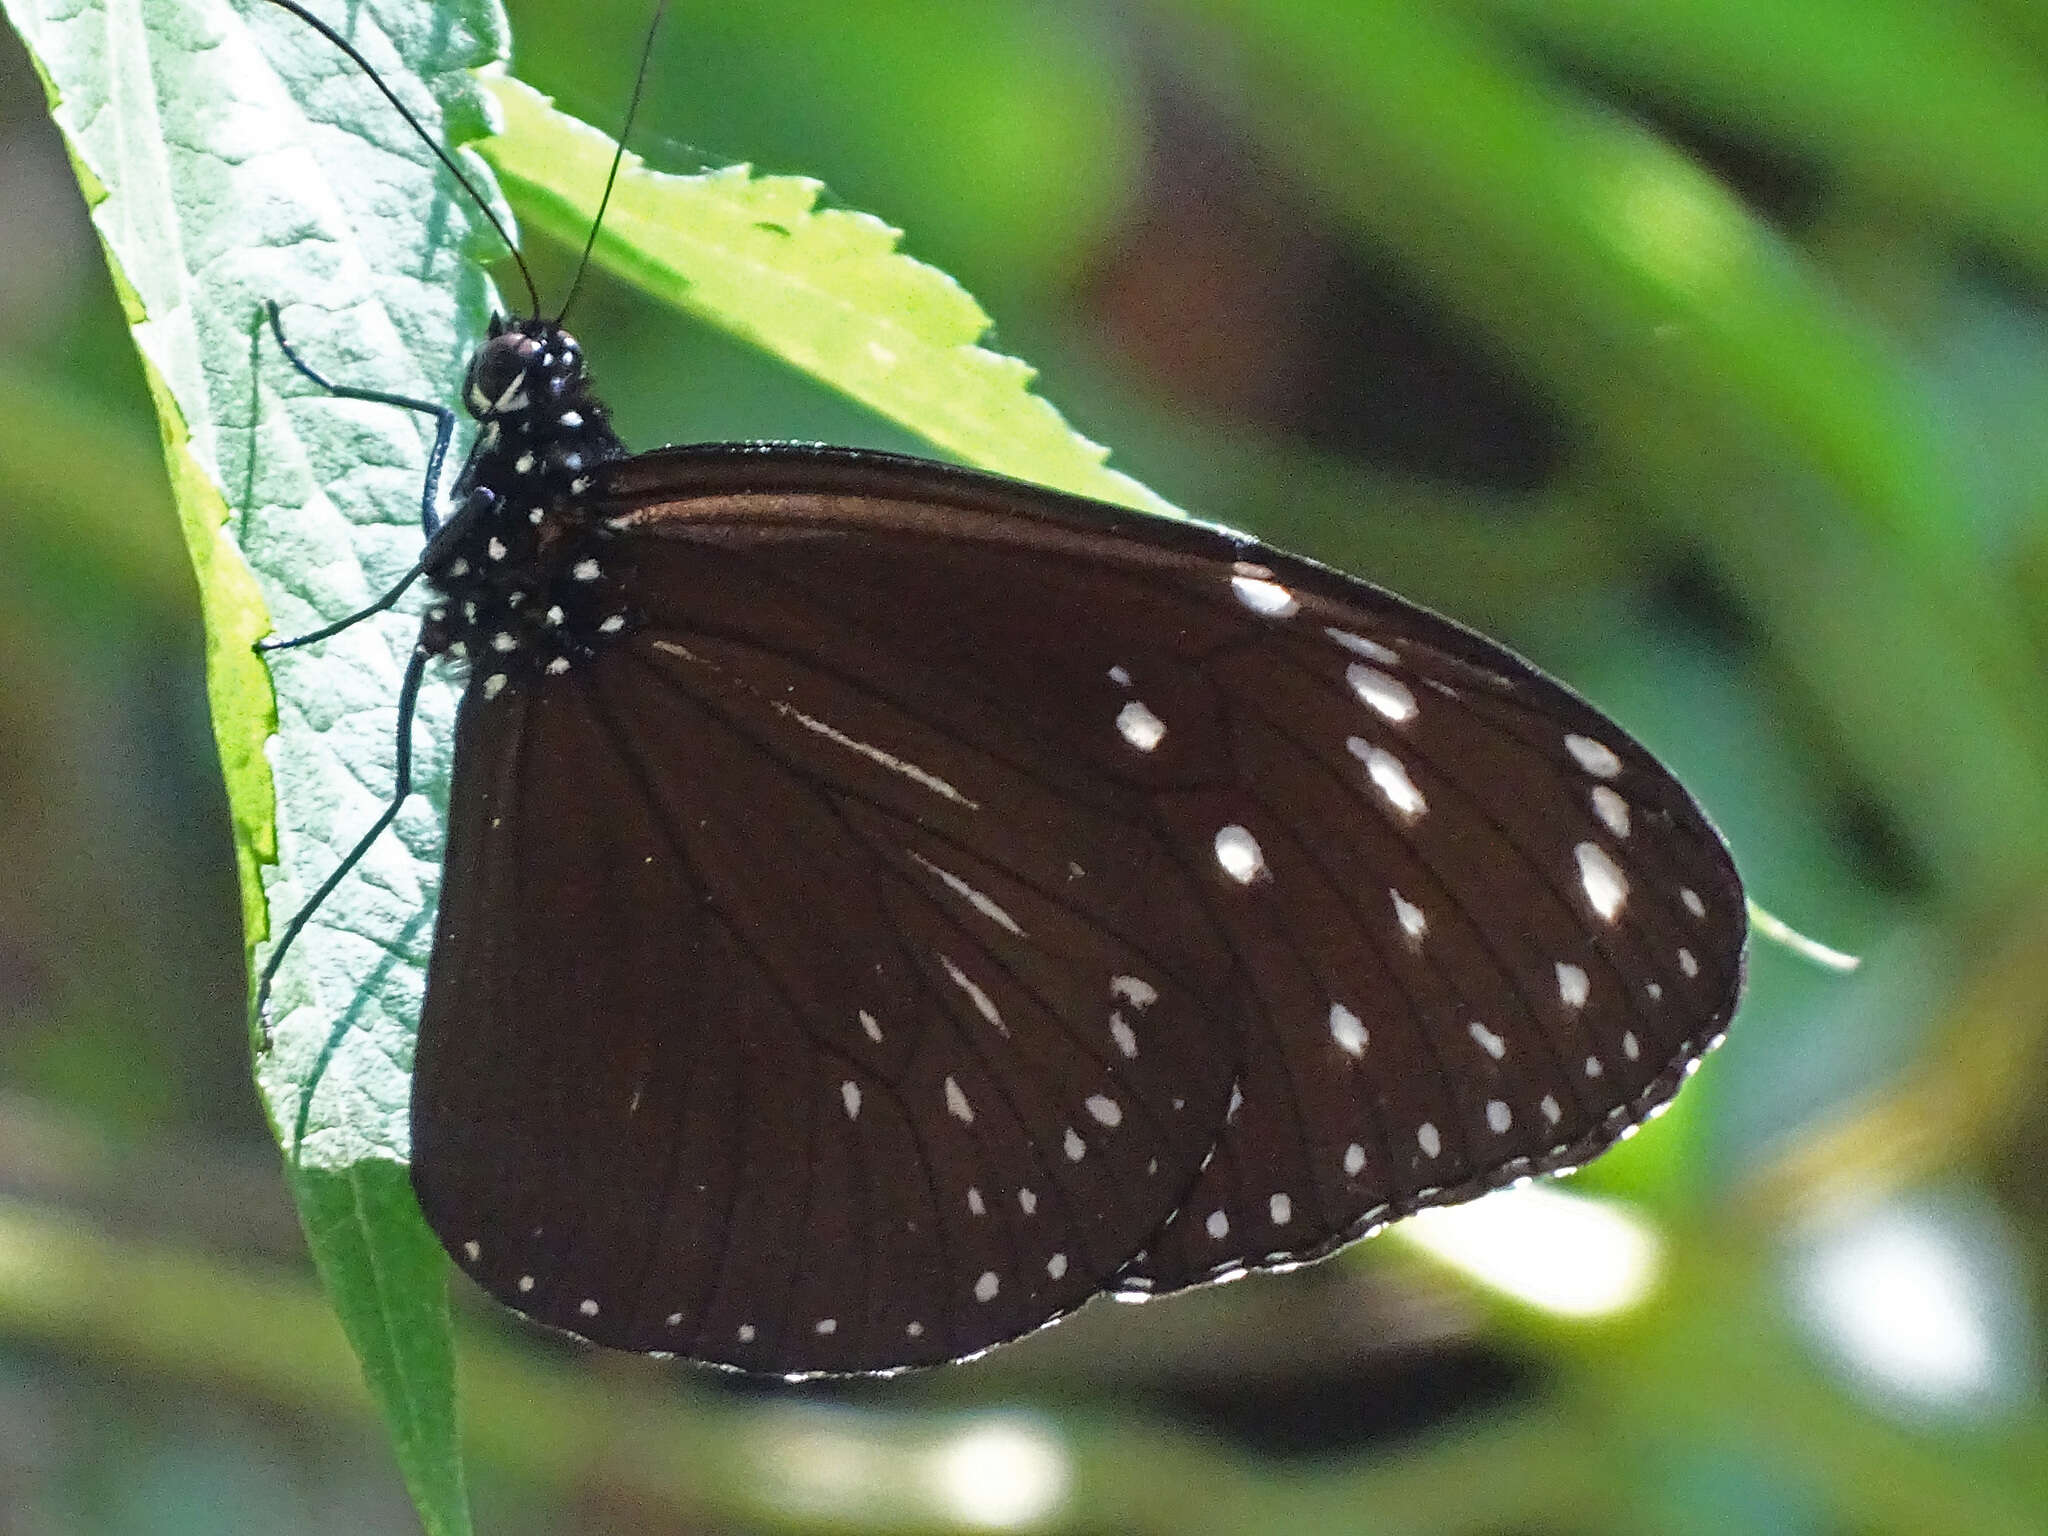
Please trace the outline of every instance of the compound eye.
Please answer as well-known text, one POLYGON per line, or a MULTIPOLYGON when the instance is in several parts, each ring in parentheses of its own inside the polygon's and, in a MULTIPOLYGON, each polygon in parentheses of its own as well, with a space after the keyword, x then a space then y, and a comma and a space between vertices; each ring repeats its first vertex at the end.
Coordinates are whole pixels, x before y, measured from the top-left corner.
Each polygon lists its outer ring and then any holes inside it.
POLYGON ((472 360, 464 397, 471 414, 481 419, 519 411, 527 406, 525 383, 530 373, 540 362, 543 349, 535 339, 516 332, 496 336, 483 345, 472 360))

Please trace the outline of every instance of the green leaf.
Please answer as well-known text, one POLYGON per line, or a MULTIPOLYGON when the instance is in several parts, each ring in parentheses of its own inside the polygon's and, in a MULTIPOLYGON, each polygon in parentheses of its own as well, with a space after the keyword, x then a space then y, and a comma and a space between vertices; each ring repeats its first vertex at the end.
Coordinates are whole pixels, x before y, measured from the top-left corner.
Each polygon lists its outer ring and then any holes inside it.
MULTIPOLYGON (((989 318, 957 281, 895 249, 900 232, 868 214, 816 207, 820 183, 800 176, 758 176, 742 165, 691 177, 655 173, 628 153, 598 238, 598 258, 645 290, 812 375, 971 464, 1049 486, 1154 512, 1176 510, 1138 482, 1105 466, 1107 450, 1078 433, 1031 387, 1035 371, 1022 361, 980 347, 989 318)), ((483 149, 532 224, 575 246, 584 242, 616 145, 602 133, 553 109, 546 99, 517 81, 497 78, 492 85, 506 128, 483 149)))
MULTIPOLYGON (((160 420, 170 475, 205 606, 211 703, 230 795, 251 947, 331 869, 390 794, 393 748, 392 698, 414 626, 399 616, 277 660, 274 693, 250 645, 273 627, 294 632, 351 610, 386 588, 417 557, 427 424, 391 407, 330 399, 288 368, 258 317, 275 300, 296 345, 331 378, 446 400, 494 302, 474 257, 495 243, 425 146, 344 58, 297 19, 265 5, 182 0, 142 8, 5 0, 42 73, 124 301, 160 420)), ((268 1046, 257 1057, 263 1103, 286 1154, 309 1243, 393 1434, 402 1470, 430 1532, 469 1530, 456 1435, 444 1258, 416 1212, 405 1175, 407 1080, 438 866, 444 757, 430 748, 411 811, 306 929, 276 981, 268 1046)), ((341 17, 351 37, 421 117, 459 141, 485 130, 489 108, 466 69, 504 52, 502 19, 491 0, 435 11, 390 0, 367 0, 341 17)), ((447 741, 453 693, 441 685, 421 697, 422 741, 447 741)))

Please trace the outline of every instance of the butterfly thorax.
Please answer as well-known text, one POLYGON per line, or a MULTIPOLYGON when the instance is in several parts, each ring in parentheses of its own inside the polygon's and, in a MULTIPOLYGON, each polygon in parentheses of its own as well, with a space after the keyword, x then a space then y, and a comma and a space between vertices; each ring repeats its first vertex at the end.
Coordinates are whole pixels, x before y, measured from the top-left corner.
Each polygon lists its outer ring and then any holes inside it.
POLYGON ((606 526, 589 494, 598 465, 626 454, 589 382, 575 338, 550 321, 493 321, 490 338, 471 360, 463 402, 482 427, 455 492, 457 504, 468 508, 462 528, 425 574, 446 601, 432 608, 420 642, 428 651, 470 661, 490 697, 511 682, 564 673, 592 658, 633 623, 618 586, 616 533, 606 526))

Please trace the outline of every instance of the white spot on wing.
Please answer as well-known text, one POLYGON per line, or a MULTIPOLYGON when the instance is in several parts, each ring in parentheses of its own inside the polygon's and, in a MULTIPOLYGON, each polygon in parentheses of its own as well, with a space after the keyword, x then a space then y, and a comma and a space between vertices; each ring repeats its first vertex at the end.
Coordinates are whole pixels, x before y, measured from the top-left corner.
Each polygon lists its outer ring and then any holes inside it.
POLYGON ((1419 944, 1427 930, 1426 917, 1420 908, 1407 900, 1399 891, 1390 888, 1389 893, 1394 906, 1398 922, 1406 938, 1413 944, 1419 944))
POLYGON ((1135 1059, 1138 1054, 1138 1043, 1133 1029, 1119 1012, 1112 1012, 1110 1024, 1110 1032, 1121 1054, 1127 1059, 1135 1059))
POLYGON ((1226 1237, 1229 1231, 1229 1222, 1226 1213, 1220 1209, 1211 1212, 1205 1222, 1205 1228, 1211 1239, 1219 1241, 1226 1237))
POLYGON ((935 952, 950 979, 969 999, 978 1012, 1003 1035, 1007 1038, 1009 1033, 994 1002, 985 991, 969 977, 944 952, 935 952))
POLYGON ((1699 973, 1699 966, 1696 958, 1689 949, 1682 947, 1676 952, 1682 973, 1689 979, 1696 978, 1699 973))
POLYGON ((1680 896, 1683 904, 1688 912, 1695 918, 1704 918, 1706 909, 1703 900, 1696 891, 1688 887, 1681 889, 1680 896))
POLYGON ((1568 1008, 1577 1009, 1583 1007, 1589 997, 1589 979, 1584 969, 1574 964, 1559 962, 1554 966, 1561 1000, 1568 1008))
POLYGON ((1583 842, 1576 845, 1574 851, 1586 897, 1596 914, 1607 922, 1614 922, 1626 903, 1629 892, 1627 880, 1612 858, 1598 844, 1583 842))
POLYGON ((1512 1114, 1509 1106, 1503 1101, 1496 1099, 1488 1102, 1485 1108, 1485 1114, 1489 1128, 1496 1134, 1505 1134, 1512 1126, 1512 1114))
POLYGON ((1361 662, 1354 662, 1347 668, 1347 679, 1359 699, 1391 723, 1404 724, 1417 714, 1417 704, 1413 694, 1404 683, 1380 670, 1361 662))
POLYGON ((1018 1199, 1020 1207, 1026 1216, 1034 1214, 1037 1206, 1037 1199, 1035 1193, 1028 1187, 1020 1187, 1018 1194, 1018 1199))
POLYGON ((1438 1130, 1431 1122, 1425 1122, 1418 1128, 1417 1135, 1418 1145, 1427 1156, 1433 1159, 1440 1155, 1442 1148, 1442 1139, 1438 1130))
POLYGON ((861 1103, 861 1091, 857 1083, 848 1079, 841 1084, 841 1096, 849 1119, 857 1119, 861 1103))
POLYGON ((1284 1193, 1275 1193, 1269 1197, 1269 1215, 1273 1225, 1284 1226, 1291 1222, 1292 1212, 1290 1196, 1284 1193))
POLYGON ((1360 1058, 1366 1048, 1369 1037, 1368 1032, 1357 1014, 1341 1003, 1332 1002, 1328 1017, 1330 1032, 1337 1045, 1351 1056, 1360 1058))
POLYGON ((1503 1059, 1506 1053, 1506 1041, 1479 1021, 1473 1021, 1467 1026, 1472 1039, 1496 1061, 1503 1059))
POLYGON ((1563 740, 1567 750, 1583 770, 1599 778, 1612 779, 1620 774, 1622 766, 1620 758, 1611 748, 1600 742, 1576 733, 1568 733, 1563 740))
POLYGON ((814 1326, 814 1331, 821 1336, 828 1336, 836 1332, 837 1326, 837 1320, 832 1318, 825 1318, 818 1321, 814 1326))
POLYGON ((1387 665, 1398 665, 1401 660, 1398 652, 1358 634, 1335 627, 1326 627, 1324 632, 1333 641, 1356 655, 1387 665))
POLYGON ((1118 714, 1116 722, 1119 732, 1130 746, 1139 751, 1148 753, 1156 749, 1166 733, 1166 726, 1153 711, 1141 701, 1131 700, 1123 705, 1118 714))
POLYGON ((863 1009, 858 1014, 864 1033, 875 1043, 880 1043, 884 1037, 877 1021, 871 1013, 863 1009))
POLYGON ((1590 798, 1595 815, 1618 838, 1628 838, 1631 828, 1631 818, 1628 804, 1616 791, 1604 784, 1593 786, 1590 798))
POLYGON ((977 1300, 983 1303, 987 1303, 993 1300, 999 1292, 999 1279, 994 1271, 984 1271, 977 1280, 974 1287, 974 1294, 977 1300))
POLYGON ((1055 1280, 1063 1279, 1068 1267, 1068 1261, 1065 1253, 1054 1253, 1048 1260, 1046 1267, 1048 1275, 1055 1280))
POLYGON ((1141 978, 1133 975, 1113 975, 1110 980, 1111 994, 1141 1011, 1157 1001, 1158 995, 1156 988, 1141 978))
POLYGON ((1391 753, 1353 735, 1347 741, 1347 749, 1364 764, 1373 783, 1390 806, 1403 817, 1411 820, 1427 812, 1427 803, 1400 760, 1391 753))
POLYGON ((1081 1137, 1071 1128, 1066 1128, 1063 1140, 1063 1148, 1066 1156, 1070 1161, 1079 1162, 1085 1157, 1087 1148, 1081 1137))
POLYGON ((740 1343, 752 1343, 757 1335, 756 1327, 751 1324, 741 1324, 736 1331, 736 1337, 740 1343))
POLYGON ((1261 848, 1251 833, 1244 828, 1233 824, 1223 827, 1215 834, 1214 849, 1217 862, 1229 876, 1241 884, 1248 885, 1265 876, 1267 871, 1261 848))
POLYGON ((1121 1108, 1115 1100, 1105 1095, 1097 1094, 1089 1097, 1085 1102, 1085 1107, 1090 1115, 1099 1123, 1107 1127, 1119 1126, 1123 1117, 1121 1108))
POLYGON ((1640 1059, 1640 1043, 1632 1031, 1624 1032, 1621 1043, 1625 1057, 1631 1061, 1640 1059))
POLYGON ((966 1202, 971 1214, 978 1217, 986 1215, 985 1202, 978 1188, 970 1185, 966 1193, 966 1202))
POLYGON ((947 888, 966 901, 979 913, 1014 935, 1023 937, 1023 931, 1010 914, 991 898, 957 875, 931 862, 913 850, 906 850, 916 863, 938 878, 947 888))
POLYGON ((1128 688, 1131 684, 1131 675, 1128 670, 1121 665, 1115 665, 1108 669, 1107 674, 1110 680, 1118 686, 1128 688))
POLYGON ((944 1092, 949 1113, 966 1124, 973 1124, 974 1114, 966 1095, 952 1076, 947 1076, 944 1082, 944 1092))
POLYGON ((1554 1126, 1559 1123, 1562 1117, 1561 1107, 1554 1096, 1546 1094, 1541 1101, 1539 1106, 1547 1122, 1554 1126))
POLYGON ((1355 1178, 1363 1169, 1365 1164, 1365 1154, 1361 1145, 1354 1143, 1347 1147, 1343 1160, 1343 1167, 1346 1174, 1355 1178))
POLYGON ((600 1308, 598 1303, 595 1299, 587 1298, 579 1303, 579 1313, 586 1318, 594 1318, 599 1314, 600 1308))
POLYGON ((1240 566, 1240 573, 1231 578, 1231 587, 1238 600, 1251 611, 1268 618, 1286 618, 1298 611, 1299 603, 1290 591, 1271 579, 1271 575, 1261 567, 1240 566))

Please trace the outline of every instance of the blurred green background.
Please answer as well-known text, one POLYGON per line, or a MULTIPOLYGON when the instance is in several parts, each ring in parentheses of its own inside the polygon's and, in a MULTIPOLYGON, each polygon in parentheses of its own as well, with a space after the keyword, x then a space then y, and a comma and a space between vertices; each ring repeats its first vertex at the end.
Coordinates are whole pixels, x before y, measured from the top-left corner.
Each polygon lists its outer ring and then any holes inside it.
MULTIPOLYGON (((1157 1531, 1975 1533, 2048 1531, 2042 1334, 2048 1198, 2048 12, 2026 0, 1406 0, 1065 0, 678 0, 654 59, 638 148, 667 169, 738 160, 820 176, 978 294, 1054 400, 1127 469, 1184 506, 1364 574, 1489 630, 1584 690, 1665 754, 1721 823, 1759 901, 1867 963, 1843 980, 1764 947, 1736 1030, 1672 1113, 1570 1187, 1611 1202, 1657 1244, 1657 1283, 1639 1304, 1573 1319, 1392 1237, 1310 1270, 1142 1309, 1105 1306, 977 1364, 891 1383, 773 1391, 563 1350, 474 1306, 463 1357, 479 1522, 486 1532, 1040 1529, 1157 1531)), ((247 1079, 232 860, 203 698, 196 603, 131 345, 36 83, 11 37, 0 45, 0 855, 0 1532, 408 1531, 413 1518, 311 1278, 247 1079)), ((631 443, 751 436, 917 446, 787 371, 596 278, 577 323, 631 443)), ((598 125, 618 121, 646 0, 513 1, 515 72, 598 125)), ((535 244, 544 291, 560 292, 572 253, 535 244)))

